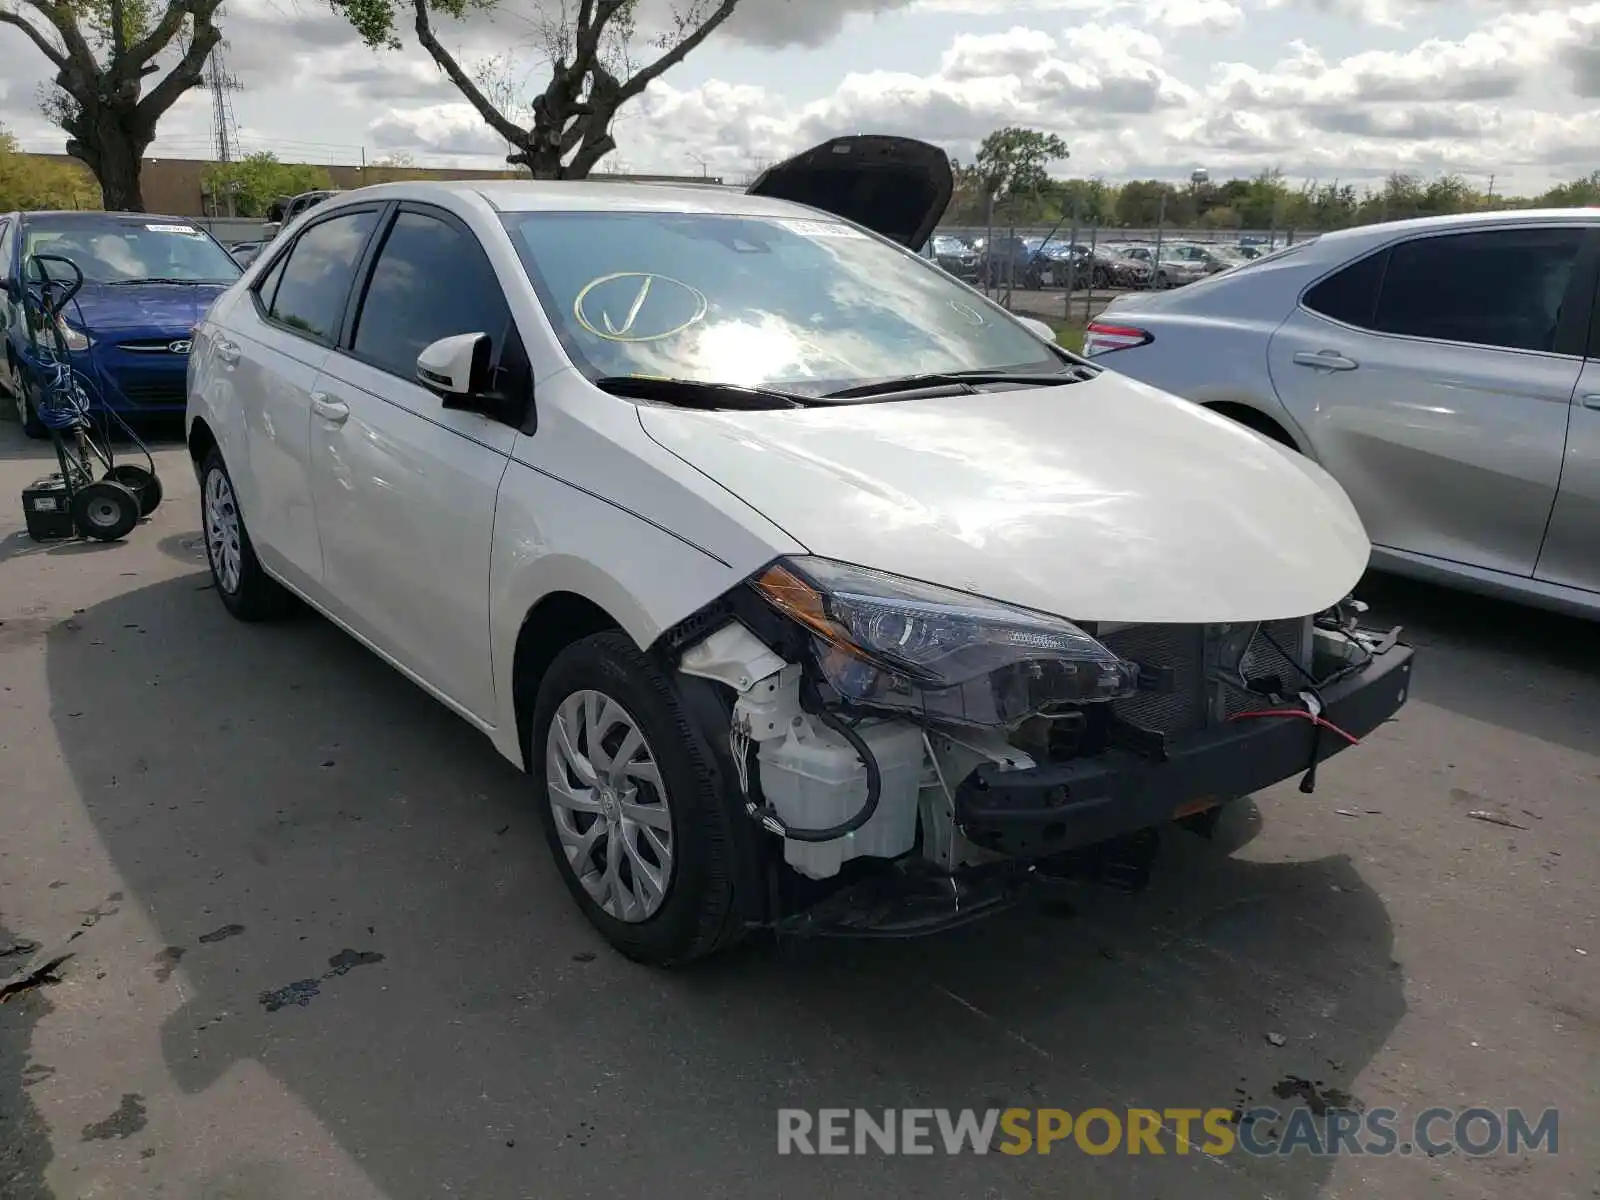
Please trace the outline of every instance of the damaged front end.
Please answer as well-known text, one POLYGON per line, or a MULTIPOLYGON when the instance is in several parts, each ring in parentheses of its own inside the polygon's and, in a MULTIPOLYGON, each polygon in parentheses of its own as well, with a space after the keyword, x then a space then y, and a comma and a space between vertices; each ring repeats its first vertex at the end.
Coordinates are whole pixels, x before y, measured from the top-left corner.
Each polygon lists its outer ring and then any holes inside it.
POLYGON ((658 647, 684 678, 716 684, 723 702, 699 713, 711 740, 725 739, 734 801, 757 826, 764 925, 792 933, 903 937, 957 925, 1010 906, 1042 880, 1084 879, 1135 891, 1148 879, 1161 827, 1205 824, 1228 802, 1300 773, 1302 792, 1315 788, 1317 764, 1387 721, 1407 698, 1412 654, 1394 631, 1378 636, 1359 627, 1360 604, 1348 600, 1319 615, 1234 624, 1084 624, 828 559, 783 559, 664 636, 658 647))

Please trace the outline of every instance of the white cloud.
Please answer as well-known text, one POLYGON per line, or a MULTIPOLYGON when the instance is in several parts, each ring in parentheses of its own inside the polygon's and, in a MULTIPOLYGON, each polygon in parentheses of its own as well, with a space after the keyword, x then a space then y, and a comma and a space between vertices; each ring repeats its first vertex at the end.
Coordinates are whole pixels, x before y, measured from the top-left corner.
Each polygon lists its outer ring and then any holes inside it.
MULTIPOLYGON (((619 121, 613 169, 746 174, 765 163, 842 132, 879 131, 927 138, 964 160, 993 128, 1019 124, 1058 133, 1070 144, 1072 173, 1181 177, 1200 165, 1219 175, 1276 166, 1295 174, 1356 179, 1399 169, 1497 174, 1501 186, 1534 188, 1593 169, 1595 109, 1600 107, 1600 3, 1563 4, 1538 0, 1386 0, 1389 15, 1414 25, 1413 35, 1392 28, 1375 48, 1340 54, 1356 21, 1384 15, 1350 0, 868 0, 750 0, 743 27, 651 88, 619 121), (1277 39, 1290 11, 1298 41, 1277 39), (828 49, 812 53, 792 47, 821 41, 828 49)), ((506 152, 422 53, 372 53, 359 45, 343 21, 319 6, 285 16, 280 0, 229 0, 230 62, 247 86, 235 100, 247 149, 275 148, 282 158, 350 162, 361 152, 409 151, 424 161, 493 166, 506 152)), ((52 137, 34 107, 45 60, 14 31, 0 28, 0 118, 32 146, 52 137)), ((195 92, 163 123, 158 155, 203 155, 210 146, 210 97, 195 92)), ((528 39, 504 14, 448 27, 446 41, 468 63, 528 39)), ((672 0, 643 0, 642 14, 654 21, 672 0)))

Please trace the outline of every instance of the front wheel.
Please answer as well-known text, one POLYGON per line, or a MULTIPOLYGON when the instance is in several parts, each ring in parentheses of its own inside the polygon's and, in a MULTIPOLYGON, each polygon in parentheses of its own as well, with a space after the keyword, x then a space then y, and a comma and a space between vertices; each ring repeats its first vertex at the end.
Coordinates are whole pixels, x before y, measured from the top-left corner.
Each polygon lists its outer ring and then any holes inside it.
POLYGON ((229 613, 244 621, 262 621, 281 615, 292 606, 292 595, 266 573, 255 555, 230 476, 220 453, 214 446, 205 457, 201 471, 202 523, 208 563, 217 592, 229 613))
POLYGON ((715 772, 703 753, 667 675, 621 632, 606 632, 580 640, 560 653, 540 681, 527 751, 539 815, 563 880, 589 921, 621 954, 648 965, 675 966, 706 956, 738 939, 744 930, 734 891, 734 846, 730 810, 718 792, 715 772))
POLYGON ((14 400, 18 420, 26 437, 37 440, 45 439, 48 435, 48 429, 39 416, 35 405, 28 395, 28 389, 21 373, 13 364, 8 364, 10 372, 9 387, 14 400))

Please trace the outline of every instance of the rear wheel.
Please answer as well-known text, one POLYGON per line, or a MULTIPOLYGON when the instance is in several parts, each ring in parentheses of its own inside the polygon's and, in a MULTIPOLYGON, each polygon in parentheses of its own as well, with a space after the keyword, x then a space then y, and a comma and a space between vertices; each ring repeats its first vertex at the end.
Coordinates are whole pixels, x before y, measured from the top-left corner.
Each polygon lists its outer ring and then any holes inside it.
POLYGON ((218 449, 212 446, 204 458, 201 471, 202 523, 208 562, 216 589, 229 613, 244 621, 261 621, 281 615, 293 606, 292 595, 264 571, 254 552, 228 471, 218 449))
POLYGON ((637 961, 662 967, 683 964, 723 948, 742 936, 743 926, 734 891, 734 850, 729 809, 718 792, 712 765, 704 760, 670 678, 623 633, 612 631, 582 639, 561 651, 540 681, 527 750, 539 814, 564 882, 587 918, 618 951, 637 961))

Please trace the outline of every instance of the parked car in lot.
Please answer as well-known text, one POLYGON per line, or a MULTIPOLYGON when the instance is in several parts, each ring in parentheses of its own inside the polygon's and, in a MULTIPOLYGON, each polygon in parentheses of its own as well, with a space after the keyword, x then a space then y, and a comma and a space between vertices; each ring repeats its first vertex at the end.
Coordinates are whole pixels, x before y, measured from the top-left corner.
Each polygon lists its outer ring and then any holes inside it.
POLYGON ((941 234, 933 237, 929 244, 929 256, 941 267, 957 278, 966 281, 975 281, 979 273, 980 253, 973 245, 961 237, 941 234))
POLYGON ((3 382, 28 437, 43 438, 47 432, 36 411, 44 366, 34 348, 40 340, 29 336, 28 319, 39 319, 40 287, 46 277, 66 281, 70 272, 50 256, 68 259, 83 272, 84 285, 59 320, 64 341, 92 401, 127 415, 176 415, 184 410, 190 331, 215 297, 240 276, 240 267, 208 233, 185 218, 144 214, 70 211, 0 214, 0 326, 4 331, 3 382))
POLYGON ((1150 273, 1149 284, 1159 290, 1181 287, 1212 274, 1205 263, 1175 254, 1171 245, 1162 245, 1159 249, 1153 245, 1130 245, 1116 248, 1119 254, 1145 266, 1150 273))
POLYGON ((1169 295, 1116 300, 1087 331, 1086 352, 1116 371, 1221 412, 1321 463, 1345 486, 1375 544, 1374 565, 1388 570, 1600 617, 1600 344, 1592 333, 1600 258, 1600 212, 1577 209, 1492 213, 1399 222, 1325 234, 1169 295))
POLYGON ((236 242, 227 247, 230 254, 241 268, 248 266, 264 245, 260 240, 236 242))
POLYGON ((952 192, 951 165, 937 148, 893 137, 835 139, 764 173, 745 196, 705 188, 521 181, 387 184, 331 198, 292 224, 198 327, 189 381, 188 445, 200 480, 202 530, 220 603, 245 621, 268 617, 299 595, 474 725, 523 770, 563 881, 590 922, 623 953, 659 965, 693 960, 756 928, 859 934, 927 933, 1006 906, 1039 874, 1085 871, 1133 887, 1148 869, 1155 830, 1213 820, 1219 804, 1300 772, 1390 718, 1408 691, 1410 649, 1356 628, 1346 600, 1370 553, 1355 510, 1324 470, 1211 413, 1093 366, 918 256, 952 192))

